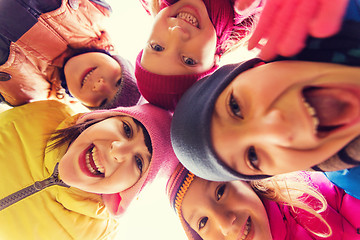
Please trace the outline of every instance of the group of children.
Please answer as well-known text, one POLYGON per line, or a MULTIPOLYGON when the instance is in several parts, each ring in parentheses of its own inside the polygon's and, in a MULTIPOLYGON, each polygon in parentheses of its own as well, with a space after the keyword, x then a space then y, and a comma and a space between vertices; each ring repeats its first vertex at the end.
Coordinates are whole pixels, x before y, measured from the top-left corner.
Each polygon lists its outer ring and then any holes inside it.
POLYGON ((92 0, 70 1, 28 1, 18 0, 1 3, 0 54, 0 92, 3 100, 14 108, 0 113, 1 169, 0 218, 5 227, 0 228, 0 237, 4 239, 82 239, 112 239, 117 232, 118 219, 142 190, 156 178, 168 179, 166 191, 189 239, 360 239, 360 194, 356 184, 360 178, 358 144, 360 113, 360 0, 315 1, 303 0, 177 0, 140 0, 147 13, 154 16, 153 28, 145 47, 138 55, 134 69, 129 61, 119 56, 101 22, 112 10, 106 2, 92 0), (250 48, 261 47, 260 58, 220 67, 219 62, 222 56, 248 41, 250 48), (87 108, 81 113, 74 111, 72 105, 79 102, 87 108))

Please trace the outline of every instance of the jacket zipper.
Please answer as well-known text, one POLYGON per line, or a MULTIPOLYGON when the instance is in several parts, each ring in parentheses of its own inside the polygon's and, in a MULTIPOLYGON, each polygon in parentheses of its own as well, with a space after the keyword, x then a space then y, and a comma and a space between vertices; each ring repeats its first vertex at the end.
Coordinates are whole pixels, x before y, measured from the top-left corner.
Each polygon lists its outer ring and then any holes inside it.
POLYGON ((69 188, 70 187, 61 180, 58 177, 59 173, 58 172, 58 163, 57 163, 52 174, 49 178, 46 179, 41 181, 37 181, 32 185, 16 192, 0 200, 0 211, 23 199, 28 197, 48 187, 55 185, 57 185, 69 188))

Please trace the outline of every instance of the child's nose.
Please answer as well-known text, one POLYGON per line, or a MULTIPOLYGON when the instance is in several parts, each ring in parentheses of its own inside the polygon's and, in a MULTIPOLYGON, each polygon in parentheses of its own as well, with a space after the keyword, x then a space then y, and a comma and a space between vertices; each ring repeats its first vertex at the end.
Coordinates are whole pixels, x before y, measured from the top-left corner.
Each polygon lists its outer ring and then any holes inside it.
POLYGON ((106 84, 103 78, 99 78, 98 80, 95 80, 92 88, 93 91, 104 91, 102 90, 106 89, 106 84))
POLYGON ((217 211, 216 216, 216 221, 218 224, 220 230, 223 235, 226 236, 229 234, 234 226, 233 226, 236 219, 236 218, 235 214, 231 212, 229 213, 227 213, 223 211, 217 211))
POLYGON ((272 109, 265 114, 262 119, 262 123, 264 126, 263 138, 265 139, 269 139, 272 143, 282 146, 286 146, 290 145, 293 139, 292 133, 289 129, 284 116, 281 111, 282 110, 276 109, 272 109))
POLYGON ((169 26, 169 31, 173 39, 178 40, 186 41, 190 39, 190 35, 188 31, 185 29, 179 26, 171 26, 170 28, 169 26))
POLYGON ((111 144, 110 152, 110 156, 114 159, 113 160, 120 163, 121 162, 128 161, 126 160, 133 158, 131 157, 132 153, 132 146, 128 143, 124 141, 113 141, 111 144))

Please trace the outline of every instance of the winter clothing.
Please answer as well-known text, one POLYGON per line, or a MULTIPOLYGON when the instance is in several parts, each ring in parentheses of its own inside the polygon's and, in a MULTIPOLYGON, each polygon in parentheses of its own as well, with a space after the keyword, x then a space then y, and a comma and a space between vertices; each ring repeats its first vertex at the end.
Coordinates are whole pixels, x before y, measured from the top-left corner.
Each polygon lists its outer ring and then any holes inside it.
MULTIPOLYGON (((313 37, 308 38, 305 49, 295 56, 290 58, 280 57, 275 60, 294 60, 311 61, 336 63, 353 66, 360 66, 360 0, 350 0, 344 19, 342 27, 339 33, 331 37, 322 39, 313 38, 313 37)), ((360 199, 360 192, 357 185, 360 181, 360 167, 354 167, 356 168, 342 170, 333 172, 326 172, 325 174, 331 182, 339 187, 343 188, 346 192, 352 196, 360 199)), ((339 158, 347 163, 346 159, 338 154, 339 158)), ((349 164, 357 164, 353 162, 349 164)))
POLYGON ((170 142, 170 130, 171 114, 164 110, 150 104, 146 104, 125 108, 120 107, 112 110, 100 110, 92 112, 86 114, 77 121, 80 123, 90 119, 127 114, 141 122, 149 133, 151 139, 152 149, 153 149, 152 156, 148 171, 142 175, 141 179, 132 187, 120 193, 112 194, 104 194, 103 199, 110 212, 114 215, 119 215, 123 213, 130 203, 147 184, 153 181, 157 175, 163 177, 168 178, 178 163, 178 161, 172 149, 170 142))
POLYGON ((324 173, 327 178, 333 183, 337 186, 343 189, 348 194, 356 198, 360 199, 360 194, 359 185, 358 187, 360 180, 360 166, 352 168, 338 171, 328 172, 324 173))
POLYGON ((292 57, 282 57, 280 56, 273 61, 286 60, 298 60, 302 61, 325 62, 335 63, 353 66, 359 66, 360 64, 360 0, 350 0, 341 29, 337 34, 328 38, 318 38, 310 37, 307 39, 306 46, 300 53, 292 57))
MULTIPOLYGON (((303 177, 311 183, 324 196, 327 201, 328 205, 327 209, 320 215, 325 219, 332 229, 333 233, 328 239, 360 239, 360 235, 358 231, 360 225, 360 221, 357 214, 360 212, 360 200, 347 195, 343 190, 338 188, 332 184, 320 173, 303 173, 303 177)), ((320 233, 327 232, 325 225, 316 218, 303 210, 297 209, 294 212, 289 206, 265 199, 262 199, 265 209, 267 213, 273 240, 284 240, 301 239, 305 240, 324 239, 313 234, 308 229, 320 233)), ((202 239, 187 223, 183 217, 182 212, 182 201, 188 190, 195 176, 185 168, 179 164, 167 183, 167 193, 170 200, 170 203, 175 210, 179 217, 186 234, 190 240, 200 240, 202 239)), ((311 197, 305 200, 309 205, 316 208, 313 204, 316 204, 311 197)))
MULTIPOLYGON (((60 72, 64 64, 64 59, 68 58, 74 54, 76 50, 80 48, 102 49, 113 55, 115 52, 109 36, 101 22, 104 18, 108 17, 111 10, 110 6, 103 1, 87 0, 62 0, 61 6, 55 10, 40 15, 31 26, 27 26, 28 17, 24 21, 16 22, 11 19, 4 19, 5 30, 0 26, 0 35, 4 35, 0 45, 1 53, 6 47, 7 41, 3 38, 8 35, 8 39, 17 41, 10 43, 10 52, 6 62, 0 68, 0 93, 9 104, 16 106, 35 100, 58 99, 66 103, 76 101, 67 97, 61 87, 60 72), (27 25, 25 29, 18 30, 17 27, 22 28, 27 25)), ((117 56, 113 56, 124 69, 123 79, 118 98, 106 107, 126 106, 135 105, 138 101, 140 95, 134 82, 133 68, 128 61, 117 56)), ((0 8, 0 12, 10 12, 12 17, 18 11, 23 11, 23 8, 30 9, 29 12, 35 12, 39 6, 30 7, 39 1, 31 1, 28 6, 19 5, 16 1, 5 1, 0 8)))
MULTIPOLYGON (((202 178, 214 181, 229 181, 243 179, 251 180, 254 176, 243 175, 232 169, 226 165, 220 160, 212 146, 211 139, 211 117, 215 103, 219 95, 236 76, 242 72, 263 62, 259 59, 253 59, 244 63, 235 64, 223 66, 211 75, 198 81, 186 92, 180 100, 174 113, 171 129, 171 140, 174 151, 182 164, 196 175, 202 178)), ((258 175, 257 177, 253 179, 258 179, 258 175)))
POLYGON ((1 170, 2 176, 10 181, 2 181, 2 190, 0 194, 0 221, 8 223, 0 231, 0 239, 19 239, 23 236, 36 239, 88 239, 109 239, 116 230, 118 223, 110 215, 121 215, 139 192, 157 176, 168 178, 178 163, 170 144, 170 129, 171 113, 149 104, 109 110, 101 110, 70 116, 72 113, 68 107, 60 102, 47 100, 34 102, 17 107, 2 113, 0 118, 1 140, 5 147, 0 152, 1 159, 8 159, 12 161, 2 161, 1 170), (66 144, 49 152, 45 151, 45 146, 50 146, 53 142, 48 140, 54 130, 63 128, 92 119, 122 115, 126 114, 141 122, 147 130, 150 136, 152 147, 152 157, 149 167, 136 184, 120 193, 100 195, 83 191, 66 185, 58 177, 55 166, 66 152, 68 147, 66 144), (8 204, 5 197, 29 186, 36 193, 21 199, 13 204, 8 204), (20 232, 16 230, 20 225, 24 230, 20 232), (40 187, 45 185, 44 190, 40 187), (50 174, 55 176, 49 178, 50 174))
MULTIPOLYGON (((159 75, 151 72, 141 66, 142 50, 137 57, 135 69, 135 75, 137 79, 139 89, 142 95, 151 103, 172 111, 174 111, 176 105, 183 93, 198 80, 214 72, 218 67, 218 65, 214 65, 211 69, 203 73, 198 74, 180 75, 159 75)), ((225 53, 242 38, 249 34, 252 23, 252 21, 246 18, 259 12, 260 7, 256 8, 250 15, 242 16, 238 14, 234 11, 233 1, 229 0, 224 1, 210 0, 203 0, 207 9, 210 19, 214 26, 217 37, 216 55, 220 57, 225 53)), ((160 7, 162 9, 177 2, 179 0, 164 0, 160 7)), ((150 13, 148 0, 140 0, 146 10, 150 13)))
POLYGON ((137 84, 140 91, 143 97, 148 101, 153 104, 173 112, 179 100, 185 91, 193 85, 197 80, 202 78, 214 72, 219 66, 215 65, 209 70, 203 73, 196 74, 182 75, 161 75, 153 73, 147 70, 141 66, 141 59, 143 50, 141 51, 137 57, 136 62, 135 75, 137 80, 137 84))
MULTIPOLYGON (((220 94, 225 88, 237 75, 261 61, 254 59, 242 64, 236 64, 224 66, 206 78, 200 80, 191 88, 186 92, 180 100, 174 113, 173 121, 171 131, 172 143, 174 150, 182 164, 190 170, 196 175, 203 178, 216 181, 245 180, 259 179, 265 177, 264 175, 248 176, 238 173, 231 169, 222 162, 216 154, 211 143, 210 126, 212 113, 217 99, 220 94)), ((360 0, 352 0, 349 2, 348 13, 351 9, 351 20, 347 20, 347 14, 340 32, 332 37, 323 39, 309 38, 306 48, 297 55, 289 58, 280 57, 273 61, 288 60, 319 61, 324 62, 331 62, 349 65, 359 66, 360 62, 360 35, 358 30, 360 26, 359 22, 354 22, 353 4, 359 5, 360 0)))
POLYGON ((111 56, 120 64, 122 73, 122 81, 114 99, 101 108, 105 109, 109 109, 114 108, 121 106, 126 107, 133 106, 139 103, 139 98, 140 100, 141 95, 137 87, 134 72, 134 68, 132 64, 131 64, 129 60, 125 59, 118 55, 111 56))
POLYGON ((73 113, 67 106, 57 101, 38 101, 11 109, 0 114, 0 141, 2 147, 0 151, 0 170, 2 178, 0 196, 0 200, 15 192, 35 184, 35 190, 42 186, 46 188, 15 203, 0 211, 0 235, 0 239, 25 239, 111 239, 116 231, 118 224, 110 215, 98 194, 88 193, 75 188, 69 188, 60 184, 60 180, 56 177, 55 181, 56 185, 44 186, 48 177, 52 174, 59 159, 65 153, 67 145, 49 152, 44 151, 50 135, 64 119, 63 126, 73 125, 75 117, 70 117, 73 113))
MULTIPOLYGON (((337 187, 330 182, 320 173, 303 173, 304 177, 308 179, 312 184, 325 198, 328 204, 326 211, 321 214, 330 226, 333 233, 330 237, 326 238, 335 240, 340 239, 360 239, 360 222, 357 214, 360 213, 360 200, 352 197, 344 192, 343 190, 337 187)), ((325 231, 324 225, 320 223, 320 221, 311 217, 309 218, 309 214, 300 209, 295 217, 290 207, 285 205, 281 205, 271 201, 263 200, 263 202, 267 212, 271 230, 273 236, 273 240, 298 239, 306 240, 311 239, 325 239, 320 237, 316 237, 307 230, 307 228, 317 232, 325 231)), ((307 203, 311 203, 311 199, 307 199, 307 203)))

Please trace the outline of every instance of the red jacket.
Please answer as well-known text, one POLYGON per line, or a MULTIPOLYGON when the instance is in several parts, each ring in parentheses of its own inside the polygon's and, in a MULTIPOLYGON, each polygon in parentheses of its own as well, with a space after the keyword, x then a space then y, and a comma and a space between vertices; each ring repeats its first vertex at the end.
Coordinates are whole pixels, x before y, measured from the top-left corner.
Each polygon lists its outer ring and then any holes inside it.
POLYGON ((360 239, 360 200, 352 197, 339 188, 334 185, 321 173, 307 174, 313 184, 323 195, 327 201, 328 207, 325 212, 321 213, 323 217, 328 223, 332 229, 333 233, 329 238, 324 238, 318 237, 309 232, 308 228, 316 232, 326 231, 325 225, 323 224, 308 213, 301 211, 297 214, 293 214, 290 208, 285 205, 280 205, 275 202, 265 200, 264 203, 267 213, 273 238, 273 240, 311 240, 316 239, 345 240, 355 240, 360 239))
POLYGON ((41 14, 37 23, 14 43, 13 41, 10 46, 10 54, 7 62, 0 67, 0 72, 4 72, 11 75, 11 79, 7 81, 0 81, 0 93, 9 104, 16 106, 35 100, 58 99, 64 96, 61 88, 59 76, 59 70, 63 65, 64 58, 71 54, 71 48, 80 48, 87 47, 104 49, 111 52, 114 50, 110 39, 101 22, 105 18, 109 16, 109 10, 88 0, 63 0, 61 6, 57 9, 47 13, 41 14))

